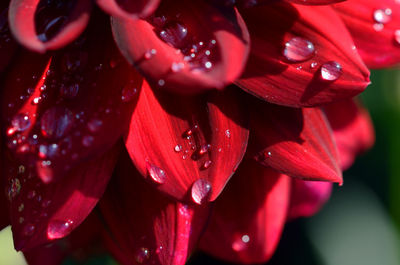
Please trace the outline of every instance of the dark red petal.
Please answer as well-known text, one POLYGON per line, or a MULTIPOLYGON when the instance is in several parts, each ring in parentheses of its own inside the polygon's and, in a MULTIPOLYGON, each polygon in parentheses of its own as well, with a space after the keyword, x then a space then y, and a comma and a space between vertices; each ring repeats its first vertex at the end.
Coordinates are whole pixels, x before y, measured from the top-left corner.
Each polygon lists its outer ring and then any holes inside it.
POLYGON ((18 46, 11 35, 9 28, 8 21, 8 3, 7 1, 3 1, 0 5, 0 59, 1 57, 0 64, 0 73, 7 67, 16 51, 18 46))
POLYGON ((110 33, 101 28, 90 32, 87 36, 87 41, 81 40, 66 48, 61 52, 54 53, 51 57, 24 52, 15 61, 6 78, 2 95, 2 120, 7 137, 7 144, 14 154, 28 165, 36 167, 38 174, 45 184, 65 175, 67 171, 73 168, 81 162, 101 154, 114 145, 128 127, 132 110, 135 105, 135 94, 140 88, 142 78, 122 57, 113 43, 110 33))
POLYGON ((343 20, 351 33, 359 53, 368 67, 377 68, 392 66, 400 62, 400 6, 396 1, 388 0, 377 1, 375 0, 354 0, 344 2, 340 4, 334 5, 334 8, 343 20))
POLYGON ((125 138, 125 143, 132 160, 142 175, 159 190, 180 200, 192 199, 197 203, 214 200, 219 194, 243 157, 247 145, 248 131, 244 124, 246 117, 246 112, 240 103, 237 91, 231 88, 223 92, 217 92, 202 96, 187 97, 174 95, 152 90, 146 82, 144 82, 137 105, 132 116, 129 132, 125 138))
POLYGON ((4 171, 8 198, 10 202, 11 218, 15 248, 18 250, 28 250, 37 246, 48 243, 53 240, 65 237, 85 219, 99 200, 105 190, 115 164, 118 153, 120 148, 117 146, 102 156, 88 162, 83 163, 61 180, 50 184, 43 184, 40 180, 30 168, 26 167, 18 161, 12 158, 7 154, 5 158, 6 162, 4 171))
POLYGON ((93 213, 87 217, 82 224, 74 230, 71 234, 64 238, 43 246, 39 246, 24 252, 25 258, 29 265, 62 265, 65 258, 73 256, 77 260, 84 260, 88 258, 90 254, 94 254, 95 251, 99 251, 99 243, 101 243, 101 233, 104 229, 98 217, 93 213))
POLYGON ((117 166, 116 171, 106 193, 100 204, 100 208, 110 232, 108 237, 110 249, 122 264, 139 264, 137 263, 184 265, 203 229, 209 213, 208 207, 186 205, 167 198, 145 182, 132 164, 127 153, 117 166))
POLYGON ((333 101, 342 98, 346 98, 362 92, 369 83, 369 73, 356 51, 351 37, 342 21, 331 7, 293 5, 278 2, 278 3, 252 8, 244 9, 241 13, 245 20, 252 38, 251 54, 244 74, 240 80, 236 82, 241 88, 264 100, 278 104, 297 107, 302 106, 312 106, 333 101))
POLYGON ((113 16, 128 19, 134 19, 146 17, 152 14, 159 4, 160 0, 96 0, 98 5, 106 12, 113 16))
POLYGON ((237 263, 262 263, 268 260, 272 256, 279 241, 286 219, 288 207, 290 191, 290 179, 286 176, 278 173, 269 168, 265 168, 250 160, 243 162, 236 174, 228 184, 221 197, 216 200, 210 222, 205 234, 200 241, 200 247, 208 253, 221 259, 237 263))
POLYGON ((311 181, 305 181, 301 180, 293 179, 292 185, 289 211, 288 215, 288 219, 293 219, 301 217, 308 217, 313 215, 319 211, 329 198, 331 194, 332 188, 332 183, 327 182, 311 181))
POLYGON ((336 3, 346 1, 344 0, 286 0, 288 1, 296 4, 309 5, 327 5, 336 3))
POLYGON ((321 180, 342 183, 342 175, 338 163, 338 155, 330 126, 323 112, 318 108, 308 108, 298 109, 278 106, 266 103, 256 105, 253 111, 251 123, 251 129, 254 137, 250 148, 255 152, 254 158, 264 165, 269 166, 292 177, 311 180, 321 180))
POLYGON ((27 48, 37 52, 43 53, 47 50, 53 50, 61 48, 74 40, 83 32, 88 23, 92 6, 91 0, 86 0, 64 1, 62 5, 59 1, 33 0, 11 0, 10 4, 9 17, 11 31, 19 42, 27 48))
POLYGON ((200 92, 205 90, 224 87, 235 80, 241 73, 248 56, 249 44, 249 37, 246 26, 237 10, 231 7, 226 7, 220 10, 204 1, 168 1, 164 0, 154 16, 148 20, 127 20, 116 18, 111 19, 115 39, 120 49, 130 63, 138 67, 140 71, 147 79, 153 85, 184 94, 200 92))
POLYGON ((323 107, 332 128, 336 144, 338 148, 341 168, 344 170, 350 167, 357 155, 373 146, 375 139, 375 135, 372 122, 367 110, 352 100, 348 100, 344 101, 338 102, 323 107))

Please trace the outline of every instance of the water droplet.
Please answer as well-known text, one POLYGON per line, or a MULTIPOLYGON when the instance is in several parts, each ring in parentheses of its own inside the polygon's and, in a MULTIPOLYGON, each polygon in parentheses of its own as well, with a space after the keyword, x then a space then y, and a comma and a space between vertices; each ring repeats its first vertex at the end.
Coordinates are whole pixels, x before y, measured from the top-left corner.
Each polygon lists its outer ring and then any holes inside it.
POLYGON ((156 49, 152 49, 147 51, 146 51, 144 55, 144 58, 148 60, 149 59, 151 59, 155 54, 156 56, 157 51, 156 49))
POLYGON ((41 102, 42 98, 40 97, 36 97, 32 100, 32 104, 35 105, 39 104, 41 102))
POLYGON ((38 161, 36 164, 36 170, 38 175, 44 183, 48 183, 52 181, 53 179, 53 170, 51 166, 51 161, 47 160, 43 160, 45 161, 38 161))
POLYGON ((166 176, 167 178, 165 171, 158 167, 149 163, 146 163, 146 169, 148 174, 152 181, 156 183, 157 184, 164 184, 166 180, 166 176))
POLYGON ((373 19, 374 17, 375 22, 383 24, 390 22, 392 13, 392 10, 389 8, 385 8, 387 9, 379 9, 375 10, 373 14, 373 19))
POLYGON ((7 193, 8 197, 8 198, 10 201, 17 196, 20 192, 21 188, 21 184, 19 179, 17 178, 13 178, 15 179, 11 179, 10 182, 7 193))
POLYGON ((56 239, 64 237, 72 231, 73 227, 72 228, 73 222, 72 220, 68 220, 66 221, 54 221, 50 222, 47 228, 47 235, 49 239, 56 239))
POLYGON ((396 29, 398 30, 395 30, 394 35, 395 42, 400 45, 400 29, 396 29))
POLYGON ((204 162, 202 166, 202 169, 207 169, 211 166, 212 162, 211 160, 208 160, 204 162))
POLYGON ((24 218, 22 217, 21 216, 18 220, 18 221, 21 225, 24 221, 24 218))
POLYGON ((47 145, 41 145, 39 146, 39 150, 38 155, 41 159, 52 158, 58 155, 59 149, 58 145, 54 143, 55 144, 47 145))
POLYGON ((147 248, 143 248, 143 247, 139 249, 135 252, 135 259, 137 263, 141 264, 147 261, 150 257, 150 252, 147 248))
POLYGON ((385 26, 381 23, 374 23, 373 26, 374 30, 380 32, 378 31, 382 31, 384 27, 385 26))
POLYGON ((212 187, 209 181, 204 179, 197 179, 193 184, 191 190, 191 196, 193 201, 198 204, 202 204, 207 201, 211 194, 212 188, 212 187))
POLYGON ((22 132, 26 130, 30 127, 31 123, 31 121, 28 115, 20 113, 19 113, 12 118, 11 123, 11 127, 7 130, 7 134, 10 135, 11 135, 18 131, 18 132, 22 132))
POLYGON ((247 235, 242 235, 240 238, 240 236, 235 239, 232 245, 232 249, 236 251, 243 251, 247 246, 247 245, 250 241, 250 237, 247 235))
POLYGON ((124 102, 129 102, 134 98, 137 93, 137 89, 138 88, 134 87, 133 82, 129 82, 123 89, 122 91, 121 100, 124 102))
POLYGON ((58 107, 53 107, 47 110, 42 116, 40 121, 41 125, 41 131, 42 135, 49 139, 56 140, 61 138, 69 132, 72 127, 74 118, 72 112, 66 108, 56 106, 58 107))
POLYGON ((83 137, 82 140, 82 145, 86 147, 88 147, 92 145, 94 141, 94 137, 90 135, 87 135, 83 137))
POLYGON ((18 212, 22 212, 24 209, 24 205, 22 202, 18 207, 18 212))
POLYGON ((301 37, 295 37, 286 42, 285 44, 285 48, 283 52, 284 55, 286 59, 292 62, 299 62, 304 61, 309 59, 314 55, 315 49, 313 43, 312 43, 308 40, 301 37))
POLYGON ((171 65, 171 69, 173 72, 177 72, 181 71, 184 67, 184 63, 182 62, 173 62, 171 65))
POLYGON ((30 224, 26 224, 23 228, 23 235, 26 236, 32 236, 34 233, 36 228, 35 227, 33 224, 29 223, 30 224))
POLYGON ((59 32, 64 25, 68 18, 65 16, 58 16, 47 20, 45 24, 44 25, 40 25, 38 30, 37 31, 39 34, 37 36, 40 41, 45 42, 49 41, 52 38, 59 32))
POLYGON ((103 123, 100 119, 94 118, 89 121, 87 126, 90 132, 91 131, 93 133, 97 132, 102 127, 103 123))
POLYGON ((231 136, 231 134, 230 130, 226 130, 225 132, 225 136, 228 138, 232 137, 231 136))
POLYGON ((176 48, 182 48, 185 44, 185 40, 188 34, 188 31, 186 27, 182 24, 176 21, 168 21, 162 28, 159 32, 158 34, 161 39, 165 42, 176 48))
POLYGON ((203 155, 209 151, 211 147, 211 145, 209 144, 203 144, 199 150, 199 155, 203 155))
POLYGON ((318 65, 318 63, 316 62, 312 62, 310 65, 311 68, 313 69, 317 67, 318 65))
POLYGON ((165 85, 165 81, 163 79, 159 79, 161 80, 158 80, 158 85, 160 86, 164 86, 165 85))
POLYGON ((323 80, 330 81, 334 81, 338 79, 342 74, 342 68, 340 64, 336 62, 332 61, 329 62, 325 63, 324 63, 321 68, 321 77, 323 80))
POLYGON ((23 174, 25 171, 25 166, 24 165, 20 165, 19 167, 18 165, 18 174, 23 174))
POLYGON ((174 147, 174 151, 177 152, 183 151, 182 150, 182 146, 181 145, 177 145, 174 147))

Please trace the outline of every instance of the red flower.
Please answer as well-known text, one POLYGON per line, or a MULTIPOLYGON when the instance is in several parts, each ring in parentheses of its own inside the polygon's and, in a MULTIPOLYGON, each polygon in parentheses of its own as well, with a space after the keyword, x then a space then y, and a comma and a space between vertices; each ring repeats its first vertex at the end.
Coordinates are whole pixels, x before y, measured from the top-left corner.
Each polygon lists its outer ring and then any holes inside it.
POLYGON ((1 3, 0 36, 2 155, 3 183, 7 199, 0 198, 1 227, 11 223, 16 249, 24 251, 30 264, 43 264, 43 255, 49 256, 49 264, 58 264, 67 252, 83 244, 91 244, 101 230, 101 240, 121 263, 183 264, 196 246, 218 258, 241 263, 266 262, 274 252, 286 220, 314 214, 330 196, 331 182, 343 183, 341 169, 348 167, 358 153, 370 147, 375 137, 367 112, 349 98, 363 91, 369 83, 369 73, 363 60, 371 67, 387 66, 398 62, 397 29, 399 7, 390 1, 352 1, 335 4, 328 0, 288 1, 220 1, 214 0, 182 1, 162 0, 133 1, 97 0, 97 4, 111 16, 111 28, 107 17, 89 0, 62 1, 50 0, 12 0, 1 3), (42 248, 46 244, 62 238, 70 243, 67 248, 42 248), (76 239, 78 231, 68 236, 75 228, 88 233, 76 239), (97 205, 96 214, 78 228, 97 205), (373 45, 370 37, 380 41, 381 45, 373 45))

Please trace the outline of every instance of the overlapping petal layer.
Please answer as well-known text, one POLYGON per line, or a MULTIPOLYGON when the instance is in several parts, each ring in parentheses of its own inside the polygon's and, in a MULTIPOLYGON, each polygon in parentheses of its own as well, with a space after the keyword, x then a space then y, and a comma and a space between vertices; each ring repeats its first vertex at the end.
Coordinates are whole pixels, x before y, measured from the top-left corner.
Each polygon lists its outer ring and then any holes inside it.
POLYGON ((146 179, 160 190, 180 200, 187 199, 200 203, 215 199, 219 194, 241 161, 246 149, 248 136, 248 130, 245 123, 247 117, 239 98, 240 94, 234 88, 228 89, 224 92, 217 92, 198 97, 180 96, 152 90, 145 81, 137 105, 132 116, 129 132, 125 138, 125 142, 130 155, 137 168, 146 179))
POLYGON ((342 98, 350 97, 362 92, 369 83, 369 73, 356 51, 352 39, 345 26, 336 13, 329 7, 292 5, 279 2, 259 7, 244 9, 241 13, 248 27, 251 36, 252 44, 250 57, 244 75, 235 83, 243 89, 266 101, 278 104, 297 107, 302 106, 311 106, 329 102, 342 98))
POLYGON ((390 0, 383 0, 379 1, 373 0, 351 0, 333 6, 345 23, 353 38, 358 51, 366 65, 371 68, 381 68, 395 65, 400 62, 400 6, 398 2, 390 0))
POLYGON ((283 107, 262 102, 257 102, 253 101, 254 108, 251 115, 251 125, 250 127, 254 137, 251 141, 250 151, 256 160, 265 165, 273 168, 290 176, 311 180, 320 180, 336 182, 342 183, 342 175, 338 163, 338 155, 331 129, 327 120, 322 111, 318 108, 306 108, 300 109, 283 107))
POLYGON ((43 53, 47 50, 55 50, 61 48, 75 39, 84 31, 89 21, 92 4, 90 0, 57 1, 35 0, 11 0, 9 13, 10 29, 17 40, 26 47, 34 51, 43 53))
POLYGON ((249 35, 245 24, 237 10, 232 7, 225 7, 221 10, 203 1, 162 1, 162 6, 158 9, 155 15, 147 20, 134 20, 115 18, 111 19, 115 39, 122 52, 129 62, 136 66, 153 87, 159 87, 183 94, 196 93, 216 88, 221 89, 238 78, 244 67, 249 51, 249 35))
POLYGON ((111 15, 117 17, 128 19, 134 19, 146 17, 152 14, 159 4, 160 0, 96 0, 98 5, 105 11, 111 15))
POLYGON ((208 207, 188 205, 169 199, 150 186, 144 181, 131 162, 129 157, 126 153, 118 166, 106 193, 100 204, 101 211, 110 232, 106 238, 109 248, 122 264, 139 264, 143 263, 184 265, 187 259, 196 243, 208 217, 209 213, 208 207))
POLYGON ((221 197, 216 200, 212 215, 206 233, 201 239, 200 248, 216 257, 232 262, 249 264, 254 263, 262 263, 269 259, 273 253, 279 241, 282 230, 285 223, 289 203, 290 185, 290 178, 271 169, 258 165, 255 161, 249 160, 244 160, 237 172, 225 189, 221 197))

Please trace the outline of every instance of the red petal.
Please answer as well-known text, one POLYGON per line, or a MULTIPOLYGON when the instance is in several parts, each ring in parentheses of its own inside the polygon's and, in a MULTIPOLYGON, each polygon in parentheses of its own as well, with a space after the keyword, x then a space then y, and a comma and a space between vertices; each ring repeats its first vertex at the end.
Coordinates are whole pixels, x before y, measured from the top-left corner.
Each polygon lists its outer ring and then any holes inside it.
POLYGON ((16 42, 14 40, 10 33, 8 22, 8 9, 7 7, 8 5, 7 1, 3 1, 5 2, 0 3, 0 59, 1 57, 0 64, 0 73, 7 67, 16 51, 18 46, 16 42))
POLYGON ((251 55, 245 72, 241 79, 236 82, 240 87, 262 99, 273 103, 290 106, 312 106, 333 101, 342 98, 346 98, 362 92, 369 83, 369 73, 356 51, 352 48, 354 44, 343 23, 335 12, 329 7, 292 5, 278 2, 279 3, 245 9, 241 12, 249 29, 252 39, 251 55), (269 25, 264 27, 259 25, 269 25))
POLYGON ((119 149, 117 145, 115 148, 97 159, 84 163, 71 172, 66 177, 59 181, 51 184, 43 184, 37 176, 27 167, 7 155, 6 159, 7 163, 5 168, 7 184, 7 192, 11 207, 11 219, 15 246, 17 250, 27 250, 32 248, 66 236, 86 218, 101 197, 106 187, 114 167, 119 149))
POLYGON ((186 97, 168 94, 159 91, 155 94, 145 81, 138 102, 131 119, 130 129, 125 141, 131 158, 142 175, 158 189, 180 200, 192 198, 197 203, 214 200, 219 194, 243 157, 247 145, 248 131, 243 125, 246 117, 235 90, 229 89, 224 92, 218 92, 202 97, 186 97))
POLYGON ((373 125, 370 117, 366 109, 363 108, 360 104, 356 104, 353 100, 347 100, 328 105, 323 107, 332 128, 336 144, 338 148, 341 168, 344 170, 350 167, 356 157, 359 153, 363 152, 372 147, 375 140, 375 135, 373 125))
POLYGON ((208 214, 208 207, 192 206, 183 204, 167 198, 142 180, 140 175, 132 164, 127 154, 118 166, 115 174, 104 197, 99 204, 110 233, 108 237, 110 249, 122 264, 135 264, 139 263, 158 264, 184 265, 188 256, 191 252, 205 224, 208 214))
POLYGON ((61 7, 43 0, 11 0, 9 13, 10 27, 12 32, 19 42, 26 47, 34 51, 43 53, 47 50, 53 50, 61 48, 75 39, 83 32, 89 21, 92 5, 90 0, 69 1, 65 1, 61 7))
POLYGON ((148 20, 125 20, 116 18, 112 19, 113 32, 117 43, 122 52, 129 61, 136 66, 152 85, 159 86, 180 93, 193 93, 215 88, 222 88, 233 81, 241 74, 248 55, 249 37, 246 26, 238 12, 234 9, 229 7, 218 9, 204 1, 162 1, 162 5, 154 17, 148 20))
POLYGON ((400 6, 396 1, 388 0, 383 0, 379 1, 373 0, 352 0, 333 6, 345 23, 352 35, 358 51, 367 66, 373 68, 378 68, 391 66, 400 63, 400 6))
POLYGON ((285 223, 289 200, 290 184, 288 177, 280 174, 268 168, 263 167, 248 159, 241 165, 237 173, 230 182, 220 198, 216 201, 209 225, 204 236, 201 240, 200 247, 208 253, 221 259, 237 263, 262 263, 268 260, 273 254, 278 243, 285 223))
POLYGON ((87 219, 68 236, 60 240, 55 241, 45 246, 39 246, 25 252, 24 255, 29 265, 57 265, 62 264, 66 257, 71 256, 79 260, 91 257, 88 255, 93 254, 93 249, 97 249, 101 239, 100 234, 103 229, 99 221, 97 216, 92 213, 87 219))
POLYGON ((327 5, 336 3, 346 1, 344 0, 288 0, 288 1, 296 4, 309 5, 327 5))
POLYGON ((152 14, 159 4, 160 0, 102 0, 96 0, 98 5, 106 12, 113 16, 128 19, 134 19, 146 17, 152 14))
POLYGON ((288 217, 289 219, 293 219, 301 217, 308 217, 313 215, 319 211, 329 198, 331 194, 332 188, 332 183, 326 182, 310 181, 306 181, 294 179, 292 183, 291 195, 289 212, 288 217))
POLYGON ((309 108, 297 109, 277 106, 271 104, 266 103, 258 104, 253 110, 251 130, 254 136, 252 148, 256 153, 255 157, 260 163, 273 168, 290 176, 311 180, 320 180, 336 182, 342 183, 342 175, 338 163, 338 156, 337 151, 329 124, 322 111, 318 108, 309 108))
MULTIPOLYGON (((101 154, 114 145, 128 127, 131 113, 135 105, 135 98, 136 88, 140 89, 142 78, 124 60, 112 42, 111 35, 101 28, 86 35, 87 41, 83 40, 68 47, 61 52, 55 54, 51 57, 34 54, 24 53, 18 57, 7 75, 2 96, 2 110, 4 128, 8 128, 6 133, 8 146, 13 152, 17 156, 28 165, 37 167, 38 174, 46 183, 63 176, 66 172, 87 159, 101 154)), ((97 25, 103 25, 96 20, 97 25)))

